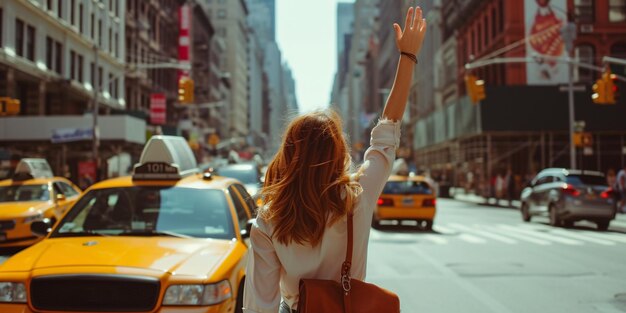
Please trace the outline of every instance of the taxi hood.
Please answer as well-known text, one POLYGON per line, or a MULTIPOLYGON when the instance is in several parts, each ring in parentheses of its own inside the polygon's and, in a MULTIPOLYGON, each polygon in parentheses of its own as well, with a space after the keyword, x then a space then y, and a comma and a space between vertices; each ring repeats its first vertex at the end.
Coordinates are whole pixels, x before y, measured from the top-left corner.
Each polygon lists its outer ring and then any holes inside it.
POLYGON ((48 201, 28 201, 24 202, 0 202, 0 219, 10 219, 28 216, 34 214, 38 211, 44 211, 48 208, 52 206, 52 202, 48 201))
POLYGON ((214 269, 235 247, 237 241, 209 239, 190 239, 155 237, 79 237, 77 238, 57 238, 47 239, 17 254, 5 262, 0 268, 0 272, 24 272, 42 269, 58 268, 60 273, 76 267, 89 267, 134 268, 178 275, 200 276, 210 274, 214 269))

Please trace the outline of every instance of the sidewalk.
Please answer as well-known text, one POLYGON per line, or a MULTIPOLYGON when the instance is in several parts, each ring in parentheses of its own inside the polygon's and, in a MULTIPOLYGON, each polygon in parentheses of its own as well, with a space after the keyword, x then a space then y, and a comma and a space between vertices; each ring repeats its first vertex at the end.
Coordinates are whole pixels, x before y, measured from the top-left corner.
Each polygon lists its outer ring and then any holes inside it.
POLYGON ((463 188, 450 188, 450 194, 451 198, 456 200, 490 206, 492 206, 513 209, 519 209, 521 205, 520 200, 513 200, 510 206, 508 200, 499 200, 492 198, 487 199, 481 196, 471 193, 467 194, 463 188))

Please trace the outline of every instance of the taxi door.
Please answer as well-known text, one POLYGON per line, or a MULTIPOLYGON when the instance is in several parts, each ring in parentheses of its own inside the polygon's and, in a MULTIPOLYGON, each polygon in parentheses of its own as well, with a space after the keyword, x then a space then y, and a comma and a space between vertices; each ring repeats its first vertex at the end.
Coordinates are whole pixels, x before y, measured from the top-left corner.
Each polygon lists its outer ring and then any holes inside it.
POLYGON ((79 193, 67 183, 62 181, 54 181, 53 184, 54 196, 52 198, 55 204, 55 216, 57 220, 61 218, 72 206, 77 200, 79 196, 79 193))

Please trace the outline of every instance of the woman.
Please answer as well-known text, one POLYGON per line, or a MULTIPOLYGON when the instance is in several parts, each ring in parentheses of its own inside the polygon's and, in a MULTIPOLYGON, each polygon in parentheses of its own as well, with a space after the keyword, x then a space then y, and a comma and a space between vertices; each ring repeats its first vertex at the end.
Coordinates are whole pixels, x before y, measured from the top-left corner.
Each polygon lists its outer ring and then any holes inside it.
POLYGON ((339 116, 331 111, 320 111, 306 114, 294 119, 287 128, 281 147, 269 165, 261 195, 266 205, 259 210, 257 221, 251 231, 252 252, 248 263, 244 296, 244 312, 265 313, 294 312, 297 307, 299 282, 301 278, 331 279, 339 281, 342 262, 345 256, 347 237, 346 217, 349 212, 353 213, 354 228, 352 277, 363 280, 366 272, 367 247, 372 215, 379 196, 390 174, 400 136, 400 121, 404 113, 414 69, 426 29, 426 23, 419 8, 408 10, 404 31, 398 24, 394 24, 399 60, 395 81, 384 109, 382 118, 372 131, 371 145, 364 155, 365 164, 354 174, 350 174, 351 163, 339 116))

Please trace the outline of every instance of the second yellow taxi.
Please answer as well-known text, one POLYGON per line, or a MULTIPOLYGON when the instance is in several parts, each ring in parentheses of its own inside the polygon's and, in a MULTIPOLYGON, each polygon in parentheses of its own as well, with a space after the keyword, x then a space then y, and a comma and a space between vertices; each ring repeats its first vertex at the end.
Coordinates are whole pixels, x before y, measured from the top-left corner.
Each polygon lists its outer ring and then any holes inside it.
POLYGON ((29 246, 43 239, 41 235, 31 233, 31 223, 47 218, 53 224, 62 217, 65 212, 75 203, 81 192, 79 188, 63 177, 54 177, 51 168, 45 159, 27 158, 19 162, 12 178, 0 181, 0 247, 29 246))
POLYGON ((49 233, 45 240, 13 256, 0 267, 0 312, 195 312, 241 312, 248 248, 247 239, 256 205, 242 184, 236 180, 199 173, 192 151, 182 137, 154 136, 147 144, 132 176, 108 180, 92 185, 51 231, 48 221, 33 222, 32 231, 38 233, 49 233))
POLYGON ((373 220, 373 226, 378 227, 383 220, 395 220, 399 221, 408 220, 412 220, 417 221, 418 225, 427 230, 432 229, 433 223, 436 213, 436 196, 435 191, 432 185, 425 177, 413 175, 406 176, 392 175, 388 180, 377 203, 377 207, 374 213, 373 220))

